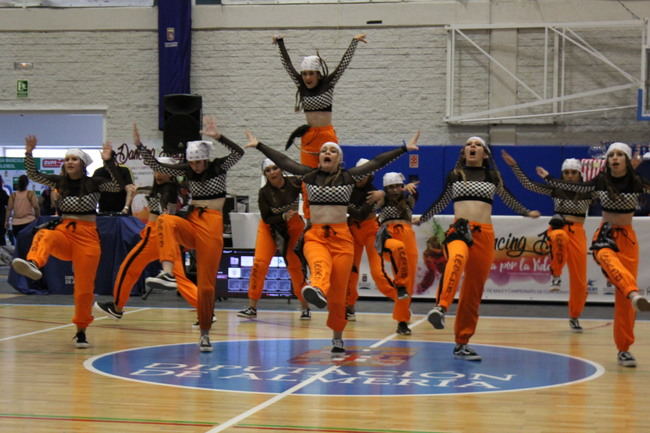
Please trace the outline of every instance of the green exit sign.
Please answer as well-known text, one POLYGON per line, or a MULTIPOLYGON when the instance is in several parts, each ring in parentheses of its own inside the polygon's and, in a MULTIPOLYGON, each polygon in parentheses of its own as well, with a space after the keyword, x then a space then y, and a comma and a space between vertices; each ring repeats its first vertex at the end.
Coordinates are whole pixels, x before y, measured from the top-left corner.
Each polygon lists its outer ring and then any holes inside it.
POLYGON ((17 83, 17 97, 21 98, 22 97, 28 97, 29 91, 28 81, 26 80, 18 80, 17 83))

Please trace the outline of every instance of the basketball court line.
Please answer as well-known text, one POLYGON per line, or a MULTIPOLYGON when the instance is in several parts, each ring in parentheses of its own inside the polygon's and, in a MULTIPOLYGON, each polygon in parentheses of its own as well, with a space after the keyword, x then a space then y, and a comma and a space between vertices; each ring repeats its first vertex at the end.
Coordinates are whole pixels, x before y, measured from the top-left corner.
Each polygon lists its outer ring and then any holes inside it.
MULTIPOLYGON (((254 407, 207 431, 206 433, 216 433, 221 432, 230 427, 279 401, 334 371, 340 366, 336 365, 333 365, 298 384, 254 407)), ((399 334, 393 333, 374 344, 368 347, 375 348, 395 338, 399 334)), ((425 317, 410 325, 414 328, 427 320, 425 317)))

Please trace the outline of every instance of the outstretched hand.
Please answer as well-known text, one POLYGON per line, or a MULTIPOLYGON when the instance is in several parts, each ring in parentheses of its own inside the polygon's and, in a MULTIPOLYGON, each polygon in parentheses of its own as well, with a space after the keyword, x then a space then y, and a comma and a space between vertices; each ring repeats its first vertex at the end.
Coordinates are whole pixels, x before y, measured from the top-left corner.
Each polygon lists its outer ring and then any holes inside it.
POLYGON ((357 34, 352 38, 360 42, 367 43, 366 36, 366 34, 357 34))
POLYGON ((539 176, 544 179, 549 176, 549 172, 542 167, 541 166, 537 166, 536 168, 536 172, 538 175, 539 176))
POLYGON ((540 212, 536 210, 532 210, 531 212, 530 210, 527 216, 534 219, 540 217, 540 212))
POLYGON ((506 164, 511 167, 512 167, 518 164, 517 163, 516 161, 506 150, 502 149, 501 151, 501 155, 506 164))
POLYGON ((101 153, 101 157, 103 161, 107 161, 111 160, 113 151, 111 142, 109 141, 108 141, 103 144, 101 153))
POLYGON ((29 135, 25 137, 25 153, 31 153, 36 146, 37 144, 37 140, 36 136, 32 135, 29 135))
POLYGON ((284 39, 284 36, 280 34, 275 34, 277 35, 273 35, 272 39, 272 43, 275 45, 279 42, 277 41, 284 39))
POLYGON ((246 138, 247 136, 248 141, 244 146, 244 148, 249 148, 251 147, 255 148, 260 143, 252 132, 247 130, 245 132, 246 138))
POLYGON ((421 182, 418 180, 413 182, 412 182, 405 185, 404 188, 409 194, 413 195, 415 194, 417 190, 417 185, 421 182))
POLYGON ((406 150, 411 151, 418 150, 417 142, 418 142, 420 135, 420 130, 417 130, 415 134, 414 134, 406 145, 406 150))
POLYGON ((214 116, 206 115, 203 118, 203 127, 199 134, 205 135, 214 139, 217 140, 222 136, 217 126, 216 119, 214 116))

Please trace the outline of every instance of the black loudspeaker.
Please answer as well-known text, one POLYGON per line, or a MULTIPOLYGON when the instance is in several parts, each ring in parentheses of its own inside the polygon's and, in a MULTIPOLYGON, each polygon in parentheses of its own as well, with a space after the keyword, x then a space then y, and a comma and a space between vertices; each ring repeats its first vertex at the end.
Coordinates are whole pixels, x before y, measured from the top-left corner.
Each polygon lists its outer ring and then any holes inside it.
POLYGON ((163 151, 168 154, 175 154, 184 153, 187 140, 188 141, 200 140, 202 97, 194 94, 170 94, 163 97, 164 108, 163 151))

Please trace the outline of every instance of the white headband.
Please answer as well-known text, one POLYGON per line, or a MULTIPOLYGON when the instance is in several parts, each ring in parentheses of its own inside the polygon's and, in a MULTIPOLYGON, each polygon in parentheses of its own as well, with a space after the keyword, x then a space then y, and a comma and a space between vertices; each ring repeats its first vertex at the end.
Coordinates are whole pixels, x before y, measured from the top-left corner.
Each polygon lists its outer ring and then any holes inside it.
POLYGON ((362 165, 368 162, 369 162, 369 160, 365 158, 360 158, 357 162, 355 166, 357 167, 362 165))
POLYGON ((91 157, 87 153, 80 149, 77 148, 67 149, 65 156, 73 155, 79 158, 85 165, 87 167, 92 164, 93 161, 91 157))
POLYGON ((178 160, 175 159, 175 158, 163 156, 161 157, 156 158, 159 163, 164 164, 172 165, 174 164, 178 164, 178 160))
POLYGON ((276 166, 276 163, 270 159, 269 158, 265 158, 262 163, 262 171, 271 166, 276 166))
POLYGON ((305 71, 321 71, 321 64, 319 56, 311 55, 313 56, 308 56, 304 57, 301 63, 300 68, 300 72, 305 71))
POLYGON ((186 160, 190 161, 209 160, 210 151, 214 146, 210 141, 202 140, 197 141, 191 141, 187 142, 186 155, 186 160))
POLYGON ((338 151, 342 158, 343 154, 342 150, 338 143, 330 141, 327 142, 323 143, 320 149, 322 152, 322 149, 326 146, 331 146, 337 148, 338 151))
POLYGON ((383 179, 383 187, 386 187, 391 185, 402 184, 404 183, 404 177, 401 173, 395 172, 388 172, 384 174, 383 179))
POLYGON ((632 152, 630 146, 625 143, 619 142, 615 142, 611 144, 608 148, 605 156, 608 157, 610 153, 616 150, 623 152, 631 161, 632 157, 632 152))
POLYGON ((486 151, 487 153, 491 153, 489 148, 486 143, 484 139, 478 136, 471 136, 466 140, 466 144, 470 142, 471 141, 478 141, 481 145, 486 151))
POLYGON ((561 167, 561 171, 570 170, 574 170, 581 171, 582 166, 580 161, 577 159, 573 158, 569 158, 564 160, 561 167))

